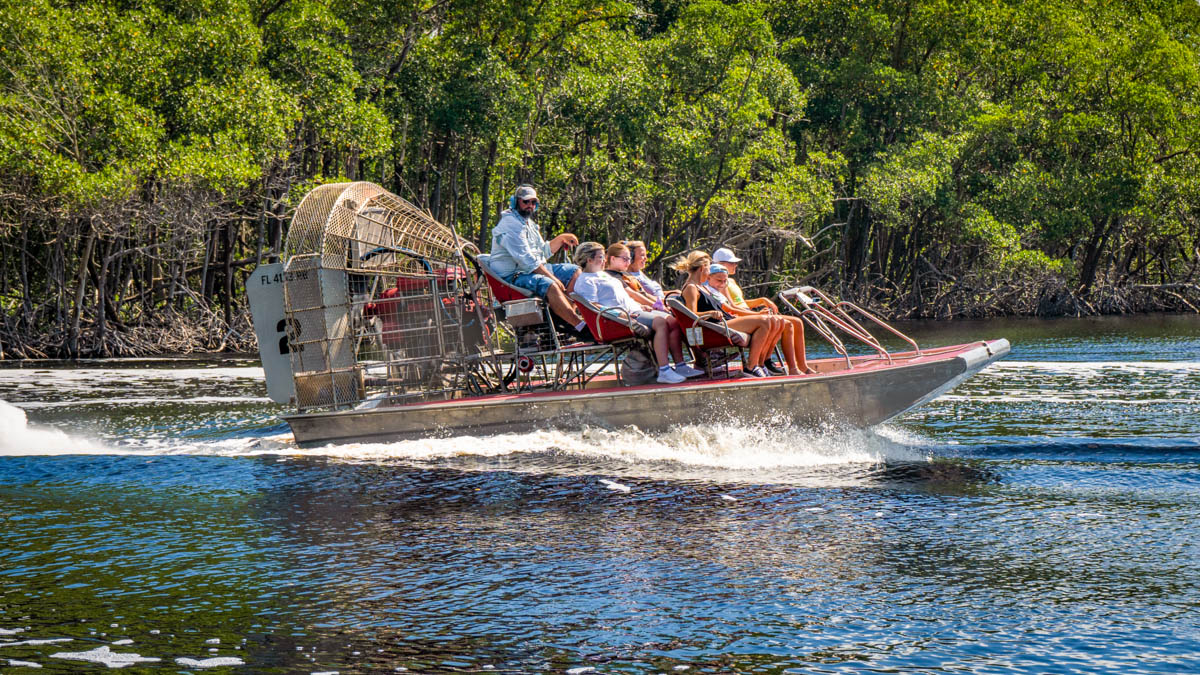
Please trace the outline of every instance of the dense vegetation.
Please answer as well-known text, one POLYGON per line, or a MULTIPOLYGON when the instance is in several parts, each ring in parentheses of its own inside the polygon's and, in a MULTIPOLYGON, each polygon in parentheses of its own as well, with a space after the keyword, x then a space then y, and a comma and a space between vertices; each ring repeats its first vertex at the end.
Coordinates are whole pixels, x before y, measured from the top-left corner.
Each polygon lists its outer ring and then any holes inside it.
POLYGON ((315 183, 349 179, 377 181, 483 244, 503 199, 519 181, 536 183, 543 198, 543 229, 605 241, 633 235, 651 242, 653 266, 694 246, 732 245, 749 258, 743 282, 807 281, 897 316, 1096 313, 1161 309, 1195 311, 1200 304, 1200 5, 1190 0, 766 0, 740 3, 711 0, 130 0, 124 1, 0 0, 0 358, 247 347, 252 343, 240 286, 247 272, 279 250, 291 207, 315 183))

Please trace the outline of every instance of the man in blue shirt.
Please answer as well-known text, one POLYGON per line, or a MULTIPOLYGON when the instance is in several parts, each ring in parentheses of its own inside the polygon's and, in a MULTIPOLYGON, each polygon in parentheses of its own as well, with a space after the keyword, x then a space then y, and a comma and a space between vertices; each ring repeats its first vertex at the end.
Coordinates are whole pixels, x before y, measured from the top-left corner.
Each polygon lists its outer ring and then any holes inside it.
POLYGON ((548 259, 564 247, 571 248, 578 244, 577 236, 569 233, 560 234, 548 242, 543 239, 532 217, 538 206, 537 193, 531 185, 520 185, 510 202, 511 208, 503 211, 497 224, 493 229, 491 250, 488 263, 493 272, 510 283, 530 291, 547 301, 552 311, 579 332, 583 331, 586 325, 569 299, 580 270, 577 265, 566 263, 549 263, 548 259))

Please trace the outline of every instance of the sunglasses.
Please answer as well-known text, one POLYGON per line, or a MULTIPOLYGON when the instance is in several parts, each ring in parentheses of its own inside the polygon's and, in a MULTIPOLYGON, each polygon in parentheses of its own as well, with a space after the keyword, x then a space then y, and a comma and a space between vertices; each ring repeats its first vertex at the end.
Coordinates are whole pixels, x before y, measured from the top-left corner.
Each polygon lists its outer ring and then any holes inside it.
POLYGON ((526 204, 537 205, 538 201, 537 197, 532 199, 523 199, 519 200, 521 203, 526 204))

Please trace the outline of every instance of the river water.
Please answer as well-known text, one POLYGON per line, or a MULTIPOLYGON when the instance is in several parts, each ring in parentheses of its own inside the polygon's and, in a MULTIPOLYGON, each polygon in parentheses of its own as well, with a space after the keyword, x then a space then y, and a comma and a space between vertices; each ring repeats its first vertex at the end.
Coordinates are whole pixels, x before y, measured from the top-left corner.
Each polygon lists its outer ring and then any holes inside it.
POLYGON ((908 326, 924 345, 947 344, 988 337, 1009 337, 1012 355, 940 399, 878 429, 846 432, 719 426, 690 426, 662 435, 598 429, 295 449, 250 360, 155 360, 72 363, 36 362, 0 370, 0 672, 86 672, 127 665, 127 672, 352 673, 496 672, 639 673, 721 672, 1200 673, 1200 316, 1115 319, 983 322, 908 326))

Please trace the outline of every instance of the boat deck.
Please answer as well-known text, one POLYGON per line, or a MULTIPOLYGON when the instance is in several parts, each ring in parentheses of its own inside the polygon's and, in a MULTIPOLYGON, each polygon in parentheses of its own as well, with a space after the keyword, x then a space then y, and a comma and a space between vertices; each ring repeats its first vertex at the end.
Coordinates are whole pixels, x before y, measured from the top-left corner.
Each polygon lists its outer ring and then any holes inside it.
MULTIPOLYGON (((974 343, 921 350, 919 354, 912 351, 891 354, 891 361, 875 355, 851 357, 852 368, 848 368, 843 357, 835 357, 809 360, 808 364, 816 373, 799 375, 775 375, 763 378, 744 376, 740 366, 730 365, 728 376, 700 376, 678 384, 651 383, 626 386, 621 384, 615 374, 603 374, 593 377, 583 389, 578 388, 558 390, 536 389, 543 383, 536 380, 532 381, 533 390, 501 393, 432 401, 415 401, 381 405, 380 408, 396 408, 458 404, 468 401, 474 403, 507 401, 553 397, 583 397, 600 394, 611 394, 615 391, 624 392, 646 392, 679 388, 740 386, 768 382, 774 383, 815 379, 836 374, 858 374, 893 368, 899 365, 911 365, 946 359, 948 355, 990 344, 984 341, 974 343)), ((725 368, 719 369, 724 374, 725 368)))

